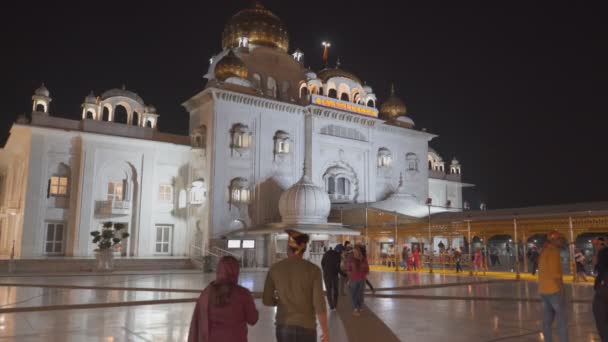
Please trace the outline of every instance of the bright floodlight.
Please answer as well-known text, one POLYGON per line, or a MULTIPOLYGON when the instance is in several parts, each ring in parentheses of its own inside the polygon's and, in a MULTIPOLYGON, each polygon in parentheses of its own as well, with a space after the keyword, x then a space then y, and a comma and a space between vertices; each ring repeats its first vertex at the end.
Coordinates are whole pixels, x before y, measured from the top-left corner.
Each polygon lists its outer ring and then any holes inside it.
POLYGON ((330 47, 332 45, 328 42, 324 41, 322 44, 322 46, 326 47, 330 47))

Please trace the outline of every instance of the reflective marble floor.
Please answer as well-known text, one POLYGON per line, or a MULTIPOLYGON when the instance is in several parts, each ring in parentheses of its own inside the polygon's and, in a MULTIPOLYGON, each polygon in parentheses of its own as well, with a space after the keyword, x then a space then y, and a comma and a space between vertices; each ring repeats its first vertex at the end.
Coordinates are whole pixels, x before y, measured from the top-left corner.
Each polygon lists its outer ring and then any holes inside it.
MULTIPOLYGON (((103 275, 85 275, 0 277, 0 341, 182 341, 186 338, 196 295, 214 276, 197 272, 177 271, 172 273, 138 273, 103 275)), ((369 295, 365 302, 370 310, 366 315, 376 315, 401 341, 450 341, 544 341, 540 332, 541 310, 535 282, 500 281, 474 277, 384 272, 372 272, 369 278, 377 289, 376 296, 369 295)), ((585 285, 568 285, 567 292, 571 299, 569 321, 571 341, 599 341, 594 327, 590 301, 593 293, 592 287, 585 285)), ((257 300, 261 321, 249 330, 249 341, 273 341, 273 309, 265 307, 257 300)), ((332 312, 330 316, 331 341, 353 341, 353 334, 345 329, 344 313, 332 312)), ((241 274, 241 284, 255 292, 262 291, 265 271, 248 271, 241 274)), ((359 328, 365 328, 366 318, 363 314, 359 328)), ((378 331, 379 341, 384 332, 378 331)))

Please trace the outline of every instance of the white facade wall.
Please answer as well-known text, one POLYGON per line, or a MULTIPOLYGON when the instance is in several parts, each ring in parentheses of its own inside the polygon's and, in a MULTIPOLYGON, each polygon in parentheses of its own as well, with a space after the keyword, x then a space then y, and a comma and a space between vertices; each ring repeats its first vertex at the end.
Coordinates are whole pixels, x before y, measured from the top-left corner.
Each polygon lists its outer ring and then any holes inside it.
MULTIPOLYGON (((209 171, 199 171, 209 182, 208 217, 209 235, 210 240, 219 239, 234 231, 281 220, 278 210, 278 201, 282 191, 294 184, 302 174, 305 153, 309 153, 312 180, 319 186, 325 187, 324 175, 333 167, 342 168, 355 175, 350 190, 355 193, 351 201, 357 203, 382 201, 396 189, 402 176, 408 192, 414 195, 419 204, 423 205, 429 195, 429 179, 427 159, 428 143, 434 136, 428 133, 384 124, 381 120, 360 121, 341 115, 314 115, 311 106, 299 106, 211 87, 187 101, 186 106, 191 114, 191 129, 204 124, 208 129, 207 145, 204 160, 201 166, 210 166, 209 171), (248 205, 230 205, 230 186, 232 180, 238 177, 248 179, 251 199, 248 205), (231 131, 235 124, 245 125, 250 129, 251 143, 248 149, 242 151, 231 148, 232 141, 231 131), (278 130, 286 132, 290 135, 290 153, 283 157, 276 157, 273 138, 278 130), (378 169, 378 152, 380 148, 390 149, 393 164, 387 169, 378 169), (417 164, 412 167, 407 155, 416 156, 417 164), (328 133, 328 126, 332 126, 343 133, 328 133), (307 119, 312 123, 307 132, 307 119)), ((454 200, 453 205, 460 205, 460 201, 454 200)))
POLYGON ((186 255, 188 251, 187 210, 178 208, 179 192, 188 186, 190 147, 182 145, 57 129, 15 125, 5 151, 12 152, 13 145, 10 140, 28 138, 30 147, 21 157, 29 163, 24 174, 27 180, 24 190, 24 223, 14 228, 22 233, 17 255, 23 257, 35 257, 45 255, 46 233, 48 223, 59 223, 64 225, 64 246, 61 255, 74 256, 91 256, 95 247, 91 242, 90 232, 99 229, 104 221, 127 224, 131 236, 126 241, 123 254, 134 256, 155 256, 156 224, 173 226, 171 255, 186 255), (109 180, 125 180, 125 200, 130 203, 130 209, 106 212, 101 209, 107 197, 109 180), (68 194, 64 197, 49 196, 49 179, 53 176, 68 176, 68 194), (171 203, 158 200, 160 184, 171 184, 174 192, 171 203))

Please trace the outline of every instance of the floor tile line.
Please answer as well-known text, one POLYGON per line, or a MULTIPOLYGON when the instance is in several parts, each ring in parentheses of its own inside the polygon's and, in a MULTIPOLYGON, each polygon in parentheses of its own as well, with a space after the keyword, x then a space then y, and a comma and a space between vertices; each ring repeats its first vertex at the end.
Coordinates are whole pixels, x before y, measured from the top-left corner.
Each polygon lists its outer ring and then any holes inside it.
MULTIPOLYGON (((538 298, 521 298, 499 297, 483 297, 479 296, 471 297, 454 296, 424 295, 391 294, 392 295, 376 294, 371 294, 370 297, 381 298, 406 299, 413 299, 436 300, 455 300, 478 301, 492 301, 515 302, 526 302, 539 303, 542 301, 538 298)), ((571 299, 569 302, 579 304, 591 304, 593 300, 579 300, 571 299)))
POLYGON ((96 309, 118 307, 141 306, 151 305, 168 304, 193 303, 197 301, 197 296, 192 298, 171 299, 155 300, 132 301, 120 302, 85 304, 48 305, 44 306, 20 307, 8 308, 0 309, 0 314, 13 313, 31 312, 54 311, 68 310, 91 309, 96 309))
POLYGON ((520 338, 528 336, 536 335, 542 332, 539 330, 531 332, 528 333, 515 335, 505 336, 493 339, 488 340, 485 342, 495 342, 507 340, 512 339, 520 338))

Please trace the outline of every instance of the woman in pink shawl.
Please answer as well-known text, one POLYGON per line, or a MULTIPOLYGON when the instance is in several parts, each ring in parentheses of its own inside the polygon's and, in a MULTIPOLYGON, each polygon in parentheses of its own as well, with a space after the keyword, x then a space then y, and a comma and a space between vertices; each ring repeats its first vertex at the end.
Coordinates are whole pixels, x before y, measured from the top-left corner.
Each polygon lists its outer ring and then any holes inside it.
POLYGON ((216 279, 205 288, 198 299, 193 315, 189 332, 188 342, 247 342, 247 324, 254 325, 258 320, 258 312, 255 306, 254 300, 249 290, 238 285, 239 263, 235 257, 226 256, 221 258, 217 268, 216 279))

